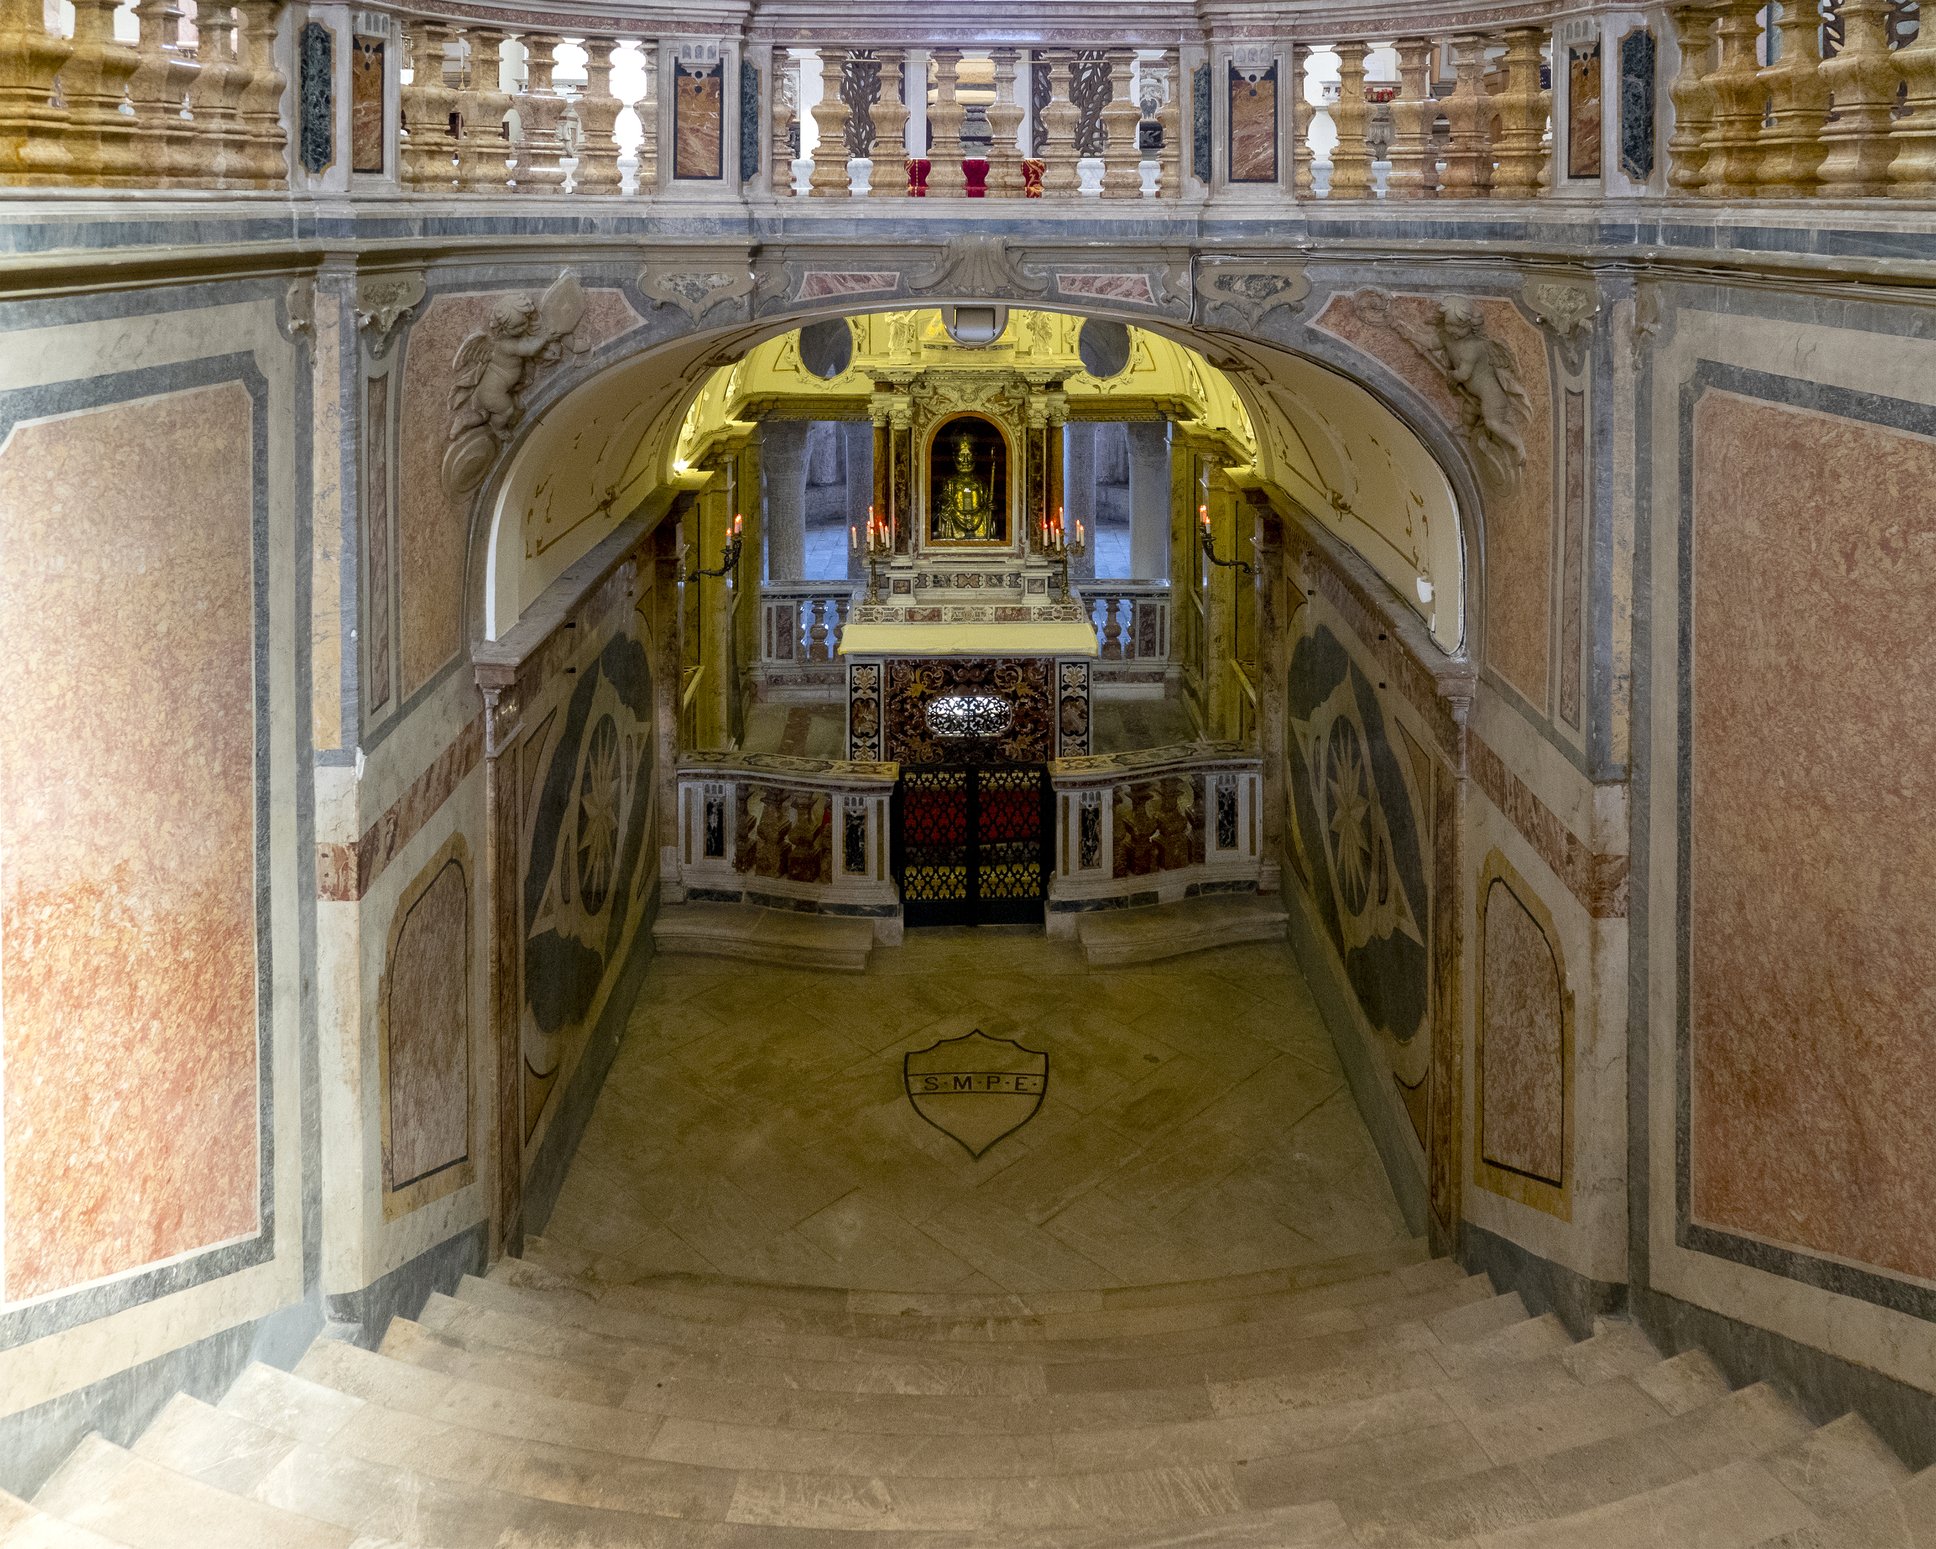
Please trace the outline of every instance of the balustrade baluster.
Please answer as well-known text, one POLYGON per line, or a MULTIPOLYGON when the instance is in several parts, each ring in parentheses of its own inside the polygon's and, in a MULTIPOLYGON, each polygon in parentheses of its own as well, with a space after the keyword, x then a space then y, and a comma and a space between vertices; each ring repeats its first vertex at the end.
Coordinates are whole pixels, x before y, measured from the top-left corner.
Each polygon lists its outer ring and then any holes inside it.
POLYGON ((1106 54, 1111 96, 1100 113, 1105 138, 1102 194, 1110 198, 1134 198, 1140 196, 1142 189, 1137 131, 1141 113, 1133 98, 1132 74, 1134 51, 1114 48, 1106 54))
POLYGON ((1831 198, 1865 198, 1889 193, 1890 165, 1898 147, 1890 136, 1899 76, 1887 39, 1888 0, 1843 0, 1844 45, 1821 69, 1833 97, 1833 116, 1822 133, 1828 151, 1820 170, 1820 195, 1831 198))
POLYGON ((589 195, 614 195, 622 191, 622 178, 618 164, 619 151, 614 132, 622 105, 611 91, 612 64, 621 44, 614 38, 602 37, 582 40, 586 58, 587 84, 574 106, 579 125, 576 150, 577 162, 573 175, 577 193, 589 195))
POLYGON ((1044 139, 1037 152, 1044 163, 1042 185, 1044 197, 1073 196, 1081 187, 1078 166, 1081 151, 1075 141, 1081 113, 1075 101, 1080 60, 1075 50, 1063 50, 1062 90, 1059 94, 1052 90, 1050 103, 1042 114, 1044 139))
POLYGON ((991 141, 986 185, 988 196, 1006 199, 1023 197, 1024 186, 1018 136, 1024 113, 1017 91, 1017 51, 1009 47, 994 50, 995 98, 987 112, 991 141))
POLYGON ((809 195, 816 198, 847 197, 850 191, 846 134, 850 111, 842 92, 847 50, 823 47, 819 51, 822 82, 822 96, 811 110, 818 136, 812 159, 809 195))
POLYGON ((1103 599, 1105 622, 1101 651, 1102 659, 1118 661, 1124 660, 1123 626, 1118 613, 1125 599, 1112 596, 1103 599))
POLYGON ((53 102, 57 76, 72 52, 68 42, 47 30, 42 0, 0 0, 0 185, 37 185, 65 181, 74 168, 68 140, 71 128, 70 113, 53 102))
POLYGON ((851 610, 851 599, 845 595, 834 599, 835 620, 830 641, 829 658, 832 659, 837 654, 840 637, 843 632, 851 610))
POLYGON ((928 196, 937 198, 966 197, 966 188, 961 131, 965 111, 957 96, 957 70, 961 50, 949 48, 936 48, 930 53, 935 67, 936 100, 928 115, 931 135, 930 166, 927 185, 928 196))
POLYGON ((1714 94, 1709 80, 1716 15, 1707 3, 1678 6, 1669 14, 1676 32, 1680 56, 1680 68, 1670 93, 1675 112, 1675 130, 1669 142, 1670 184, 1678 192, 1697 193, 1703 189, 1708 151, 1708 135, 1713 122, 1714 94))
POLYGON ((1920 27, 1917 38, 1895 54, 1895 64, 1907 83, 1906 115, 1895 122, 1893 131, 1897 147, 1890 169, 1890 193, 1901 197, 1927 198, 1936 193, 1936 7, 1932 7, 1926 22, 1920 27))
POLYGON ((1179 198, 1182 192, 1181 103, 1183 80, 1180 51, 1165 51, 1160 103, 1156 114, 1161 142, 1157 157, 1159 170, 1159 194, 1165 198, 1179 198))
POLYGON ((1545 128, 1549 118, 1551 94, 1540 85, 1546 33, 1541 27, 1514 28, 1505 34, 1506 89, 1498 99, 1501 131, 1495 148, 1494 197, 1527 198, 1536 197, 1546 182, 1548 154, 1545 143, 1545 128))
POLYGON ((459 150, 458 180, 466 191, 505 192, 510 180, 509 157, 512 150, 505 131, 505 117, 511 106, 511 97, 501 89, 503 34, 491 28, 474 28, 467 31, 468 56, 465 89, 460 100, 464 134, 459 150))
POLYGON ((815 597, 806 604, 810 620, 807 631, 806 644, 806 658, 812 662, 824 662, 831 659, 827 618, 828 599, 815 597))
POLYGON ((1359 199, 1369 197, 1372 185, 1371 170, 1372 158, 1366 137, 1370 117, 1366 94, 1366 62, 1368 48, 1365 42, 1353 40, 1333 45, 1339 59, 1339 100, 1332 114, 1338 137, 1333 154, 1329 198, 1359 199))
POLYGON ((1391 105, 1393 136, 1389 157, 1388 195, 1394 198, 1435 197, 1438 191, 1437 153, 1431 141, 1431 130, 1439 110, 1430 93, 1431 41, 1420 38, 1400 39, 1395 46, 1399 60, 1399 86, 1391 105))
POLYGON ((1452 197, 1483 196, 1490 191, 1493 176, 1490 125, 1492 100, 1483 88, 1486 40, 1473 34, 1454 38, 1455 89, 1442 105, 1450 126, 1450 142, 1442 184, 1445 193, 1452 197))
POLYGON ((60 90, 70 115, 70 143, 74 153, 73 180, 103 186, 124 186, 138 181, 141 167, 134 144, 134 122, 120 111, 129 81, 140 65, 135 49, 114 39, 113 20, 118 0, 75 0, 72 52, 59 73, 60 90))
POLYGON ((525 55, 525 77, 521 90, 511 99, 518 116, 520 137, 514 149, 516 160, 515 184, 519 193, 556 192, 562 189, 564 171, 560 163, 565 147, 560 131, 567 103, 555 87, 556 52, 562 38, 546 34, 524 34, 521 39, 525 55))
POLYGON ((1313 49, 1309 44, 1294 44, 1291 51, 1289 89, 1292 132, 1292 185, 1295 198, 1301 200, 1314 198, 1314 152, 1310 143, 1314 112, 1308 94, 1308 71, 1313 49))
POLYGON ((870 183, 873 197, 904 198, 909 196, 908 159, 905 134, 910 112, 904 97, 903 81, 907 63, 905 51, 883 49, 880 53, 880 94, 873 113, 876 134, 870 183))
POLYGON ((783 47, 776 47, 773 58, 774 78, 769 183, 772 194, 780 198, 794 197, 793 163, 798 157, 798 147, 789 133, 800 121, 799 105, 801 100, 800 63, 783 47))
POLYGON ((1778 54, 1774 63, 1760 71, 1760 80, 1770 102, 1770 122, 1761 129, 1755 191, 1764 197, 1793 198, 1812 194, 1818 182, 1820 165, 1827 151, 1820 134, 1828 118, 1829 89, 1821 74, 1821 32, 1819 12, 1803 0, 1785 0, 1778 23, 1778 54))
POLYGON ((143 181, 159 185, 192 180, 194 166, 192 125, 183 116, 184 105, 197 68, 182 52, 179 30, 184 12, 171 0, 141 0, 133 8, 139 29, 139 66, 129 82, 128 94, 135 111, 136 151, 143 181))
POLYGON ((234 40, 234 7, 216 0, 198 5, 196 19, 199 69, 189 97, 197 133, 197 158, 203 170, 198 181, 207 186, 239 186, 246 178, 245 136, 237 106, 246 79, 237 64, 234 40))
POLYGON ((252 187, 284 188, 288 180, 287 138, 281 119, 281 101, 288 82, 276 60, 277 21, 284 8, 283 0, 241 0, 236 8, 240 21, 239 44, 246 77, 236 105, 246 148, 245 176, 252 187))
POLYGON ((1708 197, 1726 197, 1753 192, 1759 179, 1759 145, 1768 93, 1760 76, 1757 55, 1761 27, 1760 14, 1764 0, 1726 0, 1719 22, 1719 61, 1708 81, 1714 100, 1713 120, 1707 135, 1708 152, 1701 190, 1708 197))
POLYGON ((640 138, 635 154, 634 189, 640 194, 648 193, 658 188, 659 122, 658 80, 659 46, 642 40, 637 46, 641 62, 643 93, 632 109, 640 127, 640 138))

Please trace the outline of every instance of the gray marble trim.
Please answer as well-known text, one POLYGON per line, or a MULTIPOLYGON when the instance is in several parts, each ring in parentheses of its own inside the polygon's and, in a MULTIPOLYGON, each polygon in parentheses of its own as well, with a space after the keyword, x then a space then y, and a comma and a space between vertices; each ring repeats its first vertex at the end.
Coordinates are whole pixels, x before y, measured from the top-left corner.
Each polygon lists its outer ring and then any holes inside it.
POLYGON ((1627 1306, 1628 1287, 1620 1283, 1599 1281, 1539 1255, 1512 1240, 1467 1220, 1462 1225, 1458 1259, 1468 1273, 1489 1275, 1499 1292, 1517 1292, 1533 1316, 1557 1315, 1577 1340, 1592 1336, 1596 1320, 1621 1314, 1627 1306))
MULTIPOLYGON (((22 421, 98 408, 126 401, 239 381, 251 396, 255 737, 255 852, 259 1222, 254 1235, 114 1280, 78 1287, 0 1313, 0 1350, 6 1350, 272 1259, 275 1245, 273 885, 270 863, 271 814, 279 795, 272 785, 270 747, 271 629, 269 581, 268 382, 250 353, 236 353, 0 392, 0 442, 22 421)), ((297 792, 299 844, 306 841, 312 870, 314 845, 301 791, 297 792)), ((307 613, 296 627, 299 683, 307 676, 307 613)), ((308 918, 315 892, 313 873, 296 906, 308 918)), ((307 742, 306 703, 295 718, 305 726, 298 735, 307 742)))
MULTIPOLYGON (((293 713, 296 840, 296 912, 299 936, 298 1051, 298 1090, 294 1097, 300 1102, 301 1248, 305 1293, 314 1290, 321 1278, 323 1169, 320 1096, 322 1087, 319 1019, 316 995, 303 992, 317 983, 317 846, 315 836, 315 780, 307 775, 314 762, 313 562, 314 352, 313 333, 298 340, 294 398, 293 609, 295 704, 293 713)), ((257 416, 256 467, 266 469, 267 447, 262 415, 257 416)), ((270 887, 259 847, 258 908, 265 911, 270 887)), ((258 694, 267 675, 266 651, 259 649, 257 670, 258 694)), ((264 839, 267 831, 266 802, 259 802, 264 839)), ((266 569, 258 579, 259 594, 266 589, 266 569)), ((264 1124, 273 1118, 265 1097, 264 1124)), ((266 718, 266 706, 258 706, 259 724, 266 718)), ((258 537, 258 555, 266 554, 266 544, 258 537)), ((353 656, 346 635, 344 657, 353 656)))
POLYGON ((1294 887, 1284 891, 1291 946, 1325 1022, 1354 1099, 1378 1151, 1410 1232, 1422 1236, 1429 1228, 1430 1212, 1426 1177, 1415 1155, 1416 1140, 1400 1127, 1404 1122, 1376 1071, 1361 1028, 1362 1020, 1353 995, 1334 965, 1330 948, 1312 916, 1303 889, 1294 887))
MULTIPOLYGON (((1586 369, 1589 397, 1587 421, 1589 482, 1583 601, 1586 662, 1584 670, 1586 757, 1584 773, 1595 783, 1614 783, 1627 779, 1628 765, 1613 755, 1615 700, 1613 681, 1614 587, 1616 576, 1614 489, 1615 399, 1611 318, 1617 305, 1635 294, 1630 280, 1605 275, 1600 282, 1601 315, 1595 320, 1593 340, 1586 369)), ((1644 478, 1645 462, 1636 458, 1636 482, 1644 478)))
POLYGON ((526 1235, 541 1233, 556 1203, 562 1185, 622 1039, 654 953, 652 926, 660 905, 660 885, 656 880, 646 901, 630 952, 614 979, 598 1022, 588 1035, 580 1061, 566 1091, 558 1095, 556 1112, 525 1176, 521 1227, 526 1235))
POLYGON ((488 1223, 481 1221, 437 1243, 358 1291, 328 1295, 324 1300, 328 1318, 325 1336, 375 1350, 394 1317, 417 1318, 431 1293, 453 1294, 464 1275, 482 1275, 488 1263, 488 1223))
POLYGON ((335 385, 340 411, 337 445, 341 518, 338 560, 339 694, 339 744, 319 751, 318 762, 329 760, 353 764, 363 718, 363 674, 364 652, 362 566, 363 539, 361 334, 356 325, 354 275, 344 266, 318 273, 318 310, 328 302, 333 288, 338 336, 338 379, 335 385), (334 283, 326 290, 324 280, 334 283))
POLYGON ((1704 360, 1681 388, 1679 406, 1678 616, 1675 907, 1676 914, 1675 1233, 1678 1245, 1918 1318, 1936 1321, 1936 1288, 1894 1275, 1695 1223, 1691 1211, 1691 828, 1694 778, 1692 739, 1694 704, 1694 414, 1701 397, 1710 388, 1775 404, 1798 407, 1926 437, 1936 437, 1936 407, 1704 360))

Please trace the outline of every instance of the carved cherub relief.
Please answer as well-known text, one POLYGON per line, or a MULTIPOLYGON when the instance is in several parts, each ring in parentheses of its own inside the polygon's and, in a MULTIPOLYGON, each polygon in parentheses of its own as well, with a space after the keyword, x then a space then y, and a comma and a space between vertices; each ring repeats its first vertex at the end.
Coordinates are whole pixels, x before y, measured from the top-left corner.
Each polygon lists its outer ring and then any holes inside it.
POLYGON ((1499 484, 1514 484, 1526 465, 1524 426, 1533 408, 1509 347, 1488 334, 1483 316, 1471 301, 1456 296, 1435 304, 1433 323, 1425 326, 1392 310, 1384 293, 1364 290, 1353 299, 1358 315, 1399 335, 1441 373, 1462 407, 1464 433, 1483 470, 1499 484))
POLYGON ((496 305, 486 326, 472 333, 460 347, 454 361, 455 379, 450 401, 451 423, 441 478, 448 495, 465 494, 479 486, 505 439, 522 415, 522 395, 541 367, 559 361, 585 310, 584 296, 576 276, 567 271, 538 299, 526 293, 505 298, 496 305))

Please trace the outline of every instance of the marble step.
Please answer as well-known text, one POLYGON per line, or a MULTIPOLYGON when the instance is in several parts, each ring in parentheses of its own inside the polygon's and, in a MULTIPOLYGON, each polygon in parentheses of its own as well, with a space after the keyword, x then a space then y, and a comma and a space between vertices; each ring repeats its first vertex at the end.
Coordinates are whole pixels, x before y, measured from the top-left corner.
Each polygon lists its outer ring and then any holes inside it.
POLYGON ((1864 1499, 1821 1512, 1822 1521, 1768 1541, 1767 1549, 1936 1549, 1936 1467, 1931 1467, 1864 1499))
POLYGON ((344 1528, 277 1505, 251 1499, 189 1477, 93 1436, 84 1440, 35 1496, 34 1504, 42 1511, 135 1549, 333 1549, 373 1549, 344 1528))
POLYGON ((1252 1325, 1293 1313, 1385 1302, 1466 1282, 1466 1273, 1450 1260, 1435 1260, 1403 1269, 1305 1287, 1253 1291, 1199 1301, 1054 1312, 959 1315, 947 1312, 898 1311, 768 1306, 735 1298, 614 1280, 601 1274, 571 1274, 527 1262, 507 1260, 493 1267, 484 1279, 528 1290, 588 1295, 662 1317, 741 1331, 780 1331, 908 1341, 926 1340, 991 1344, 1156 1335, 1235 1324, 1252 1325))
POLYGON ((46 1513, 28 1502, 0 1490, 0 1549, 127 1549, 127 1544, 46 1513))
POLYGON ((1770 1541, 1780 1549, 1936 1549, 1936 1467, 1915 1475, 1894 1451, 1859 1417, 1848 1414, 1823 1426, 1790 1452, 1770 1461, 1771 1469, 1784 1488, 1810 1508, 1818 1521, 1770 1541))
POLYGON ((742 1305, 773 1313, 839 1315, 844 1313, 961 1320, 1031 1317, 1172 1306, 1195 1307, 1265 1295, 1304 1291, 1414 1272, 1459 1277, 1465 1273, 1449 1259, 1431 1259, 1421 1238, 1356 1255, 1191 1281, 1092 1289, 1005 1293, 903 1293, 792 1285, 719 1276, 645 1270, 616 1257, 591 1253, 554 1239, 527 1238, 524 1258, 499 1260, 491 1276, 544 1269, 567 1280, 584 1278, 601 1285, 627 1284, 732 1317, 742 1305))
POLYGON ((728 958, 780 966, 864 973, 875 939, 875 925, 868 919, 768 908, 747 904, 697 901, 662 906, 653 922, 653 939, 659 951, 728 958))
POLYGON ((1087 911, 1077 917, 1077 935, 1091 968, 1146 963, 1244 942, 1283 940, 1287 926, 1287 913, 1275 896, 1244 893, 1203 896, 1142 908, 1087 911))
POLYGON ((439 1328, 459 1316, 459 1307, 553 1321, 563 1309, 583 1310, 596 1326, 643 1345, 698 1350, 755 1348, 788 1358, 811 1360, 941 1358, 976 1364, 1022 1362, 1037 1364, 1100 1360, 1147 1359, 1155 1355, 1253 1348, 1260 1344, 1350 1332, 1430 1318, 1495 1298, 1490 1281, 1481 1275, 1385 1300, 1331 1305, 1266 1307, 1254 1322, 1197 1327, 1132 1329, 1111 1335, 1025 1341, 928 1338, 843 1334, 803 1332, 746 1325, 730 1327, 669 1317, 638 1303, 625 1287, 542 1292, 523 1288, 514 1280, 464 1278, 453 1298, 433 1297, 418 1320, 439 1328))

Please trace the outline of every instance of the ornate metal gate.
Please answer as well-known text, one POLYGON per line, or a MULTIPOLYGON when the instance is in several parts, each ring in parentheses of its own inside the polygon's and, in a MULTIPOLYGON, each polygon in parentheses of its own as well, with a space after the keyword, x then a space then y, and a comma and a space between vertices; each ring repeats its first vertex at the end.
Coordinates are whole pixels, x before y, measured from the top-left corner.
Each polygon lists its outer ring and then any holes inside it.
POLYGON ((896 799, 893 856, 907 926, 1041 923, 1052 861, 1053 797, 1045 765, 981 767, 904 767, 896 799))

